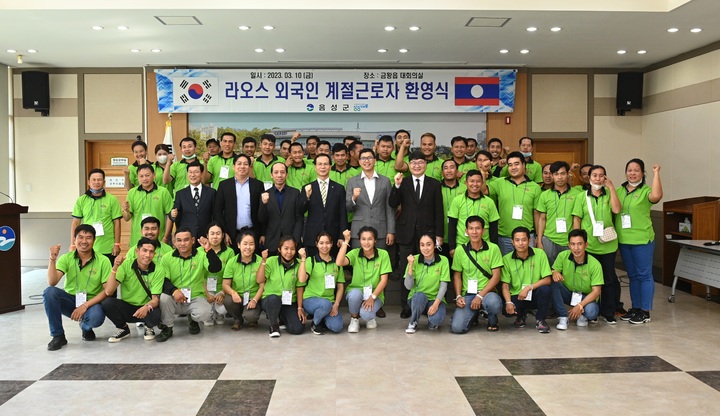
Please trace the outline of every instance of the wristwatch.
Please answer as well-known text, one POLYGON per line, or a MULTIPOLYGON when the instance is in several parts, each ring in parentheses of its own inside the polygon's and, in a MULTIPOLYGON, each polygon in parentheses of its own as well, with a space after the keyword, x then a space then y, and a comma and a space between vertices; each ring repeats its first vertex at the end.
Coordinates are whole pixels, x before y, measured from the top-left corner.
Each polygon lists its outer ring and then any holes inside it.
POLYGON ((375 300, 377 299, 377 296, 373 293, 372 295, 371 293, 371 297, 374 301, 375 300))

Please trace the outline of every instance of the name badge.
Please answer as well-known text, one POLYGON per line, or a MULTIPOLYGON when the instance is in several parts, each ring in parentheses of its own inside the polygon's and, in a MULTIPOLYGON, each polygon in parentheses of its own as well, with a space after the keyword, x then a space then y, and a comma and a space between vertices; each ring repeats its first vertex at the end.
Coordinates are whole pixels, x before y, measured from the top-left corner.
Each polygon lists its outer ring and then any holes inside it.
POLYGON ((264 186, 264 190, 266 191, 273 187, 273 182, 264 182, 263 184, 264 186))
MULTIPOLYGON (((531 301, 532 299, 532 294, 533 292, 532 287, 528 292, 526 298, 523 300, 527 301, 531 301)), ((522 289, 525 289, 523 288, 527 287, 532 285, 522 285, 522 289)))
POLYGON ((244 306, 248 305, 250 298, 250 292, 245 291, 243 295, 243 306, 244 306))
POLYGON ((144 213, 142 214, 141 215, 141 219, 143 220, 153 215, 148 213, 144 213))
POLYGON ((291 305, 292 303, 292 291, 287 290, 283 290, 282 293, 282 305, 291 305))
POLYGON ((104 235, 104 228, 102 222, 95 222, 97 223, 93 223, 92 225, 96 232, 96 237, 99 237, 104 235))
POLYGON ((229 172, 230 170, 228 166, 221 166, 219 174, 219 177, 225 179, 229 178, 229 172))
POLYGON ((621 226, 623 229, 627 229, 631 228, 631 218, 629 214, 622 214, 621 217, 621 226))
POLYGON ((363 300, 366 300, 370 298, 372 294, 372 286, 364 286, 363 289, 363 300))
POLYGON ((512 219, 515 220, 522 220, 523 216, 523 206, 521 205, 514 205, 512 211, 512 219))
POLYGON ((116 297, 117 299, 122 300, 122 296, 121 292, 122 284, 118 284, 116 291, 116 297))
POLYGON ((598 221, 593 224, 593 236, 595 237, 599 237, 603 235, 604 231, 604 222, 602 221, 598 221))
POLYGON ((215 277, 208 277, 206 283, 207 290, 210 292, 215 292, 217 289, 217 278, 215 277))
POLYGON ((325 280, 325 289, 334 289, 335 287, 335 275, 331 274, 327 274, 324 276, 325 280))
POLYGON ((467 293, 472 294, 477 294, 478 288, 478 280, 474 279, 472 279, 467 281, 467 293))
POLYGON ((556 232, 561 233, 566 233, 567 231, 567 223, 565 218, 557 218, 556 221, 556 232))
POLYGON ((87 293, 85 292, 77 292, 75 296, 76 309, 78 307, 79 307, 87 301, 87 293))
POLYGON ((570 306, 575 306, 581 302, 582 298, 582 293, 577 292, 573 292, 571 298, 570 306))
POLYGON ((192 292, 190 288, 181 288, 181 293, 185 296, 186 300, 184 303, 190 303, 191 301, 191 296, 192 292))

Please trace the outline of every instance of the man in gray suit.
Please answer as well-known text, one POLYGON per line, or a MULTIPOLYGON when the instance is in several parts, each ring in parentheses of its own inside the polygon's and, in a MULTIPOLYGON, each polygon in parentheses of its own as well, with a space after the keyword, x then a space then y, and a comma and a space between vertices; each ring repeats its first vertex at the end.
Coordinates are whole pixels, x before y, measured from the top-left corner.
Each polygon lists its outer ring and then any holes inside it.
POLYGON ((395 210, 388 205, 388 201, 391 190, 391 184, 387 177, 378 175, 374 168, 376 161, 374 152, 370 149, 362 149, 359 153, 359 162, 363 173, 348 179, 346 190, 346 211, 354 213, 351 229, 352 241, 352 248, 359 247, 359 240, 358 231, 365 226, 371 226, 378 231, 376 247, 384 249, 394 244, 395 236, 395 210))
POLYGON ((261 195, 261 201, 258 216, 265 232, 260 238, 260 244, 265 246, 271 255, 277 254, 280 237, 286 235, 292 235, 296 243, 300 242, 304 222, 303 211, 305 201, 301 198, 299 190, 286 185, 287 173, 287 168, 284 163, 277 162, 271 166, 271 174, 274 185, 261 195))

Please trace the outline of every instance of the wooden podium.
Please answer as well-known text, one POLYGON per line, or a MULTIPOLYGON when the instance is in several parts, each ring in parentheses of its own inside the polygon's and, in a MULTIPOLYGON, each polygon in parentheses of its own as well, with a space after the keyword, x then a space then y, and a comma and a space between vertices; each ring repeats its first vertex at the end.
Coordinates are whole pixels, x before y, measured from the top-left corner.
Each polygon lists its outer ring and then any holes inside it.
POLYGON ((20 214, 28 213, 28 207, 12 203, 0 204, 0 263, 1 267, 0 274, 0 314, 24 309, 21 296, 21 267, 20 244, 21 240, 20 225, 20 214))

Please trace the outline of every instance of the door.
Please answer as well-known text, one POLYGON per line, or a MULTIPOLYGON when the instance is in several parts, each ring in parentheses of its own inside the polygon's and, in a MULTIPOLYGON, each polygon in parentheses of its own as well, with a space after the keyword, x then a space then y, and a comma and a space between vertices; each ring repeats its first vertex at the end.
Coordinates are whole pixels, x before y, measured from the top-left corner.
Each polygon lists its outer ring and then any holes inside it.
MULTIPOLYGON (((581 166, 587 162, 587 139, 535 139, 533 149, 533 159, 542 165, 559 161, 565 161, 571 166, 575 163, 581 166)), ((576 185, 580 183, 579 177, 572 180, 572 185, 576 185)), ((575 172, 576 176, 579 173, 575 172)))

